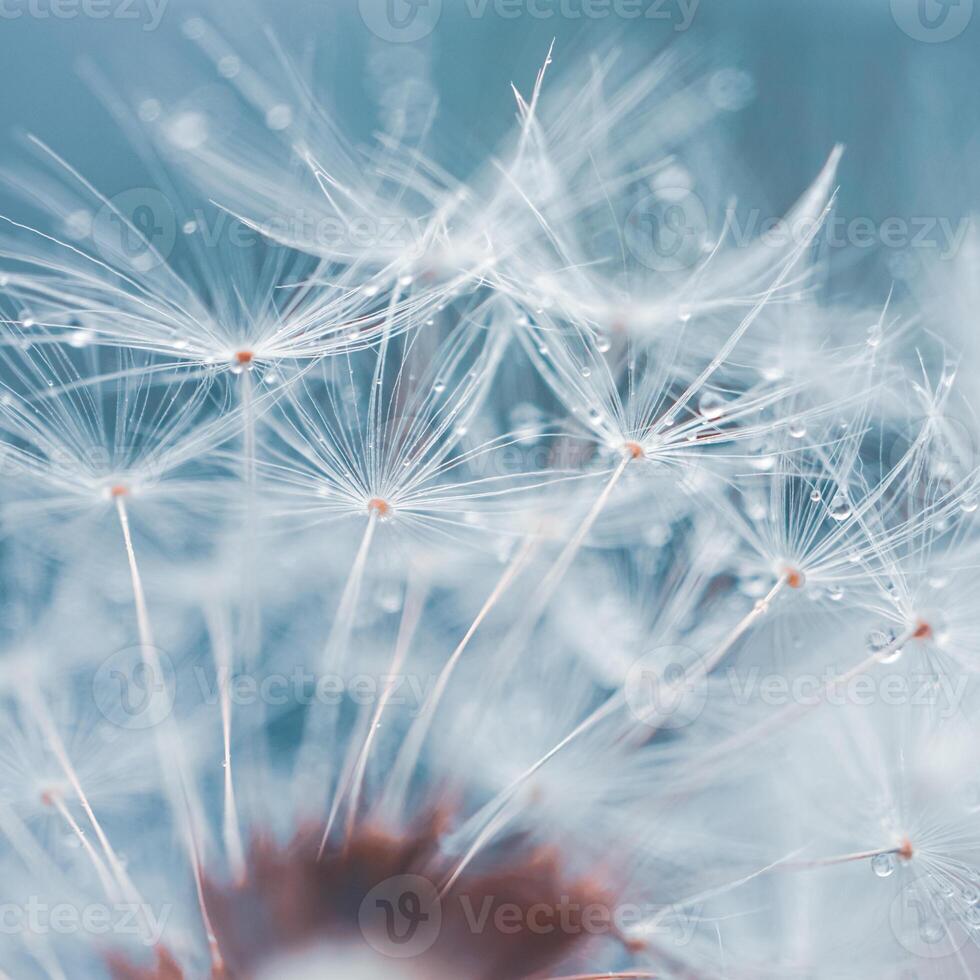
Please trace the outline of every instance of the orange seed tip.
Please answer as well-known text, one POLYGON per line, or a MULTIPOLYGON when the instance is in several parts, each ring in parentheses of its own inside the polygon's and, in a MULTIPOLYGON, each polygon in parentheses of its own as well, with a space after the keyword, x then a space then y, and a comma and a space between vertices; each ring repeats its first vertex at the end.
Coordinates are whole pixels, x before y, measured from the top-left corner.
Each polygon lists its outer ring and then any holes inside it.
POLYGON ((375 497, 369 500, 367 504, 367 509, 369 513, 373 513, 382 518, 389 516, 391 512, 391 507, 389 503, 383 499, 375 497))

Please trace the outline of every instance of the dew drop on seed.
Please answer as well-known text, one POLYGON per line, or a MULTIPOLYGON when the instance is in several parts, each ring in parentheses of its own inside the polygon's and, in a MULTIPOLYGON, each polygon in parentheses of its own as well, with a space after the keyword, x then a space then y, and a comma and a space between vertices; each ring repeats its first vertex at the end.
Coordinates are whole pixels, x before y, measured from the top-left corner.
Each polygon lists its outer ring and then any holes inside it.
POLYGON ((91 343, 94 337, 92 331, 83 329, 79 329, 70 333, 68 337, 68 342, 71 347, 76 348, 82 348, 91 343))
POLYGON ((581 370, 581 376, 586 379, 590 377, 592 373, 590 369, 584 366, 581 370))
POLYGON ((143 122, 150 123, 156 121, 160 117, 162 109, 161 103, 156 98, 149 98, 140 102, 137 111, 139 119, 143 122))
POLYGON ((65 232, 68 237, 76 240, 85 238, 90 235, 92 228, 92 214, 84 208, 75 210, 68 215, 65 221, 65 232))
POLYGON ((871 858, 871 866, 875 875, 881 878, 885 878, 891 876, 895 870, 895 858, 893 854, 878 854, 871 858))
POLYGON ((197 229, 197 223, 194 219, 183 222, 182 229, 183 234, 190 235, 194 233, 197 229))
POLYGON ((278 104, 271 107, 267 112, 265 117, 265 121, 268 128, 277 131, 286 129, 291 125, 293 117, 292 109, 287 104, 278 104))
POLYGON ((432 389, 435 394, 442 394, 446 390, 446 386, 445 382, 438 378, 434 383, 432 389))
POLYGON ((831 500, 828 506, 828 514, 835 521, 842 522, 846 520, 851 516, 852 510, 846 495, 841 492, 837 492, 831 500))
POLYGON ((379 608, 388 613, 397 613, 402 607, 402 593, 400 589, 396 587, 386 589, 382 589, 377 596, 376 601, 379 608))
POLYGON ((789 433, 792 438, 799 439, 803 438, 807 433, 806 427, 800 420, 794 420, 790 422, 788 429, 789 433))
POLYGON ((980 930, 980 909, 970 905, 963 913, 963 919, 972 930, 980 930))
POLYGON ((980 900, 980 890, 974 884, 967 884, 961 890, 961 898, 969 905, 977 905, 980 900))
POLYGON ((603 354, 608 352, 611 348, 611 342, 609 338, 605 336, 600 336, 596 338, 595 345, 598 352, 603 354))
POLYGON ((719 419, 724 413, 726 405, 725 399, 719 394, 715 392, 708 391, 703 393, 700 398, 698 404, 698 410, 701 415, 707 419, 712 420, 719 419))
POLYGON ((969 495, 962 498, 960 502, 960 508, 963 513, 972 513, 977 510, 978 502, 976 496, 972 495, 969 495))
POLYGON ((826 593, 829 600, 836 602, 838 602, 842 600, 845 591, 837 584, 832 584, 827 587, 826 593))
POLYGON ((901 655, 902 647, 891 648, 897 638, 895 630, 891 628, 873 629, 867 634, 866 645, 869 653, 877 656, 881 663, 891 663, 897 660, 901 655))
POLYGON ((881 337, 881 329, 879 324, 874 324, 868 329, 867 344, 870 347, 875 348, 880 345, 881 337))
POLYGON ((191 40, 197 40, 203 37, 206 31, 206 25, 204 20, 199 17, 192 17, 185 20, 180 27, 185 37, 191 40))
POLYGON ((220 58, 217 64, 218 72, 225 78, 231 79, 237 76, 241 70, 241 61, 236 55, 230 54, 220 58))
POLYGON ((819 502, 822 498, 821 492, 815 488, 810 494, 810 500, 814 502, 819 502))
POLYGON ((167 137, 173 145, 182 150, 193 150, 199 148, 208 138, 208 125, 206 117, 201 112, 191 111, 180 112, 170 120, 167 126, 167 137))

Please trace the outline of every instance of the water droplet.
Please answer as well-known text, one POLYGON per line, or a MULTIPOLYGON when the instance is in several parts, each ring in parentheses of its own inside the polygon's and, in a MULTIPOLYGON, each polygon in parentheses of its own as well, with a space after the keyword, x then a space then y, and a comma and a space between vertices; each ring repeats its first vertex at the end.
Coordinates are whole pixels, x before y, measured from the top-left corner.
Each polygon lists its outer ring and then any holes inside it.
POLYGON ((201 17, 192 17, 185 20, 181 26, 182 31, 185 37, 192 40, 197 40, 203 37, 206 31, 206 23, 201 17))
POLYGON ((874 855, 871 860, 871 866, 873 871, 876 876, 883 878, 889 877, 894 873, 896 866, 895 858, 894 854, 888 853, 874 855))
POLYGON ((85 238, 91 233, 92 227, 92 215, 87 209, 77 209, 69 214, 65 221, 65 229, 67 236, 77 240, 85 238))
POLYGON ((970 494, 962 498, 960 502, 960 508, 963 513, 972 513, 977 510, 978 503, 976 495, 970 494))
POLYGON ((976 930, 980 929, 980 909, 973 906, 971 906, 964 910, 963 917, 964 920, 970 928, 976 930))
POLYGON ((161 102, 154 98, 149 98, 140 102, 137 111, 139 119, 144 122, 150 123, 155 121, 160 117, 162 110, 161 102))
POLYGON ((724 398, 720 394, 710 391, 706 391, 700 397, 698 404, 698 410, 701 415, 707 419, 714 420, 721 418, 724 413, 727 404, 724 398))
POLYGON ((432 389, 435 394, 442 394, 446 389, 446 385, 444 381, 438 378, 434 383, 432 389))
POLYGON ((788 429, 789 433, 792 438, 799 439, 803 438, 807 434, 806 426, 799 420, 794 420, 790 422, 788 429))
POLYGON ((167 127, 167 137, 174 145, 183 150, 193 150, 199 148, 208 138, 208 123, 206 118, 202 113, 194 111, 186 111, 178 114, 169 121, 167 127))
POLYGON ((218 72, 224 77, 230 79, 235 77, 240 73, 241 67, 241 61, 236 55, 230 54, 222 57, 218 60, 217 65, 218 72))
POLYGON ((192 235, 197 229, 197 222, 193 220, 188 220, 183 223, 182 228, 182 232, 186 235, 192 235))
POLYGON ((871 326, 868 330, 867 341, 867 345, 872 348, 876 348, 881 343, 881 329, 880 325, 876 323, 871 326))
POLYGON ((291 125, 293 117, 292 109, 287 104, 278 104, 271 107, 267 112, 265 117, 265 121, 268 128, 277 131, 286 129, 291 125))
POLYGON ((867 634, 866 643, 869 652, 875 655, 881 663, 891 663, 897 660, 902 654, 902 648, 893 646, 897 638, 897 634, 893 628, 888 627, 883 629, 873 629, 867 634))
POLYGON ((835 521, 842 522, 848 519, 852 513, 852 509, 845 493, 838 491, 831 500, 828 506, 828 514, 835 521))
POLYGON ((826 594, 828 599, 835 602, 841 601, 844 595, 844 590, 838 584, 832 584, 827 587, 826 594))
POLYGON ((596 338, 595 343, 596 348, 599 353, 607 353, 611 347, 611 342, 609 338, 603 335, 601 335, 596 338))
POLYGON ((822 499, 822 495, 820 491, 816 489, 810 492, 810 500, 814 502, 818 502, 822 499))
POLYGON ((967 884, 961 890, 961 898, 969 905, 976 905, 980 900, 980 890, 974 884, 967 884))
POLYGON ((76 348, 82 348, 88 345, 94 339, 94 335, 92 331, 84 329, 79 329, 70 333, 68 337, 68 342, 71 347, 76 348))
POLYGON ((586 367, 583 367, 580 372, 582 377, 586 379, 590 377, 592 373, 590 369, 586 367))
POLYGON ((396 586, 388 588, 383 588, 377 595, 376 602, 379 608, 388 613, 397 613, 402 607, 402 590, 396 586))

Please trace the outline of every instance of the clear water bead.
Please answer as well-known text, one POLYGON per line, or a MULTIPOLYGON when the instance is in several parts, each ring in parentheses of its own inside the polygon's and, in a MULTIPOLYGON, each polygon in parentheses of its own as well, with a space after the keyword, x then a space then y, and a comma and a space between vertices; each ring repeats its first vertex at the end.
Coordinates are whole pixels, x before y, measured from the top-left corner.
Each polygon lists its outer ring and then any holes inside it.
POLYGON ((724 413, 727 404, 724 398, 719 394, 715 392, 707 391, 702 394, 698 403, 698 410, 701 415, 707 419, 714 420, 721 418, 724 413))
POLYGON ((892 646, 898 638, 895 630, 890 628, 872 630, 867 634, 866 641, 867 648, 870 653, 876 655, 881 663, 891 663, 895 661, 901 656, 902 648, 892 646))
POLYGON ((881 878, 885 878, 891 876, 894 872, 896 867, 896 863, 894 854, 888 853, 874 855, 871 860, 871 866, 875 875, 881 878))
POLYGON ((291 125, 293 117, 292 109, 287 104, 276 104, 268 110, 265 117, 265 121, 268 128, 277 131, 286 129, 291 125))
POLYGON ((828 505, 828 514, 835 521, 842 522, 848 519, 852 513, 852 508, 845 493, 838 491, 833 497, 828 505))

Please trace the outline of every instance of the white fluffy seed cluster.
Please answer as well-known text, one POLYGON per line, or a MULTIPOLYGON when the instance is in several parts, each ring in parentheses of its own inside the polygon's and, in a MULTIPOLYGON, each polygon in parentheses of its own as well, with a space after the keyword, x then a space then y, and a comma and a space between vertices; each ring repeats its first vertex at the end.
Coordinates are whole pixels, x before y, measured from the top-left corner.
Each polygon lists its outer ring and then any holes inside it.
MULTIPOLYGON (((347 854, 365 832, 405 837, 438 812, 438 856, 428 877, 445 905, 472 873, 534 877, 545 852, 566 881, 594 883, 600 929, 557 914, 516 919, 532 944, 558 929, 570 934, 546 970, 510 964, 508 976, 735 978, 970 978, 980 971, 980 773, 977 769, 980 553, 974 344, 965 325, 980 243, 965 243, 961 264, 898 295, 839 296, 820 235, 834 209, 839 147, 771 235, 744 240, 691 164, 727 110, 688 63, 672 53, 640 66, 613 54, 544 67, 518 103, 513 132, 478 166, 456 175, 395 127, 361 148, 295 73, 232 57, 214 27, 197 18, 186 35, 204 53, 211 96, 113 107, 135 128, 155 182, 111 195, 37 139, 33 164, 10 176, 42 215, 0 228, 0 648, 0 976, 249 977, 231 955, 255 922, 229 930, 227 889, 242 889, 256 876, 256 841, 285 843, 312 827, 320 855, 347 854)), ((314 977, 341 959, 355 976, 422 976, 394 939, 386 948, 355 914, 352 938, 294 949, 269 939, 264 976, 314 977)), ((492 900, 467 920, 474 950, 503 922, 492 900)), ((464 949, 454 976, 484 976, 464 949)))

